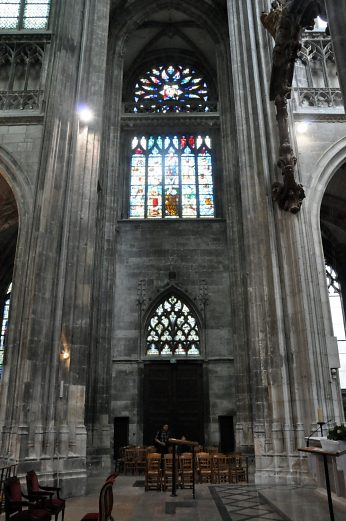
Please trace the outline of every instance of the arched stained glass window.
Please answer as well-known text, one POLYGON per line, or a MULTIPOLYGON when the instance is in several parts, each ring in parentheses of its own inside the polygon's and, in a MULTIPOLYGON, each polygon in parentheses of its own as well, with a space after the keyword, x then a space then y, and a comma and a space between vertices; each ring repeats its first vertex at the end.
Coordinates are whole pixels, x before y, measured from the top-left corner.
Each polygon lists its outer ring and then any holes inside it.
POLYGON ((9 285, 5 299, 3 311, 1 319, 0 343, 0 381, 2 377, 4 358, 4 354, 6 347, 7 343, 8 329, 8 324, 9 314, 10 302, 11 298, 12 284, 9 285))
POLYGON ((326 272, 329 300, 331 312, 334 334, 337 338, 340 362, 340 368, 339 372, 341 388, 346 388, 346 337, 344 313, 341 297, 341 289, 337 274, 336 273, 331 266, 326 265, 326 272))
POLYGON ((192 356, 196 356, 200 355, 200 332, 196 318, 187 305, 182 299, 174 295, 171 295, 159 304, 151 316, 148 323, 146 333, 146 355, 151 356, 171 356, 175 355, 192 356))
POLYGON ((164 136, 134 137, 132 141, 130 204, 130 218, 202 218, 215 217, 211 138, 206 135, 186 135, 164 136))
POLYGON ((183 112, 198 111, 207 112, 210 110, 207 102, 209 98, 208 87, 206 80, 197 70, 191 67, 185 67, 181 65, 168 65, 155 67, 143 74, 138 80, 135 86, 134 101, 135 101, 134 112, 150 111, 157 112, 183 112))

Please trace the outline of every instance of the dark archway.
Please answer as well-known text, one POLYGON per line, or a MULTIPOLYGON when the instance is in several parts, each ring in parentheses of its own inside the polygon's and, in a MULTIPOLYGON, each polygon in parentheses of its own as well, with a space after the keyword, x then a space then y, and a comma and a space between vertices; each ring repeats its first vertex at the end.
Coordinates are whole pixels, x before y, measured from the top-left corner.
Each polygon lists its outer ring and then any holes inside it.
MULTIPOLYGON (((0 173, 0 323, 2 331, 3 329, 3 318, 8 289, 12 281, 17 243, 19 218, 17 206, 14 195, 10 187, 4 177, 0 173)), ((5 342, 2 333, 1 340, 1 351, 3 352, 5 342)), ((8 323, 5 330, 8 331, 8 323)))
MULTIPOLYGON (((346 162, 335 172, 326 189, 322 200, 320 217, 321 221, 321 228, 323 247, 326 264, 332 267, 336 272, 340 286, 342 304, 345 318, 346 288, 346 162)), ((346 350, 340 348, 343 344, 339 341, 339 347, 341 367, 340 374, 342 387, 346 388, 342 383, 345 379, 344 374, 346 370, 346 350)))

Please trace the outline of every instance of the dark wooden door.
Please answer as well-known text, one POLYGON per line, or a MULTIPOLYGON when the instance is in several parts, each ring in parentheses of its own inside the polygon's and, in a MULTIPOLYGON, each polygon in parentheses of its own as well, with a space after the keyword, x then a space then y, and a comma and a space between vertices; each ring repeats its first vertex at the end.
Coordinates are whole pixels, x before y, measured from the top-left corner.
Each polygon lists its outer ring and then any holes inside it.
POLYGON ((116 461, 119 457, 119 451, 120 447, 128 446, 129 442, 129 417, 114 417, 114 458, 116 461))
POLYGON ((219 416, 220 441, 220 452, 226 453, 233 452, 235 447, 233 417, 231 416, 219 416))
POLYGON ((176 437, 186 436, 186 438, 204 443, 203 368, 202 364, 185 362, 169 363, 152 363, 144 365, 144 397, 143 420, 143 435, 145 444, 152 444, 156 432, 163 424, 168 423, 172 434, 176 437))

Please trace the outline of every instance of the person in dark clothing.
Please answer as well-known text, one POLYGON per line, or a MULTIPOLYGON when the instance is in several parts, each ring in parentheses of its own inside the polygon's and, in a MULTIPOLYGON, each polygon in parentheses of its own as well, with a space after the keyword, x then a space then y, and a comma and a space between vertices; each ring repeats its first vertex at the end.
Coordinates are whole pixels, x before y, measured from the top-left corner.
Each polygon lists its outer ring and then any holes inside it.
POLYGON ((168 439, 172 436, 169 432, 169 428, 168 424, 164 424, 162 428, 157 432, 155 436, 154 441, 155 446, 159 452, 163 455, 168 453, 168 439))

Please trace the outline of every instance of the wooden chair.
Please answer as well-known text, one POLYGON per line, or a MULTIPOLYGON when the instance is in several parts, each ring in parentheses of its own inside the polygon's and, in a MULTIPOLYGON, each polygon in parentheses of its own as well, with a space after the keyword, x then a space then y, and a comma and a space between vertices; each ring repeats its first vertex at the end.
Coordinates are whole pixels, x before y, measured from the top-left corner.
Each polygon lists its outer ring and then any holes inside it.
POLYGON ((179 479, 181 488, 187 488, 193 486, 193 462, 191 453, 184 453, 180 455, 179 462, 179 479))
POLYGON ((219 449, 216 447, 206 447, 205 452, 207 452, 212 456, 219 453, 219 449))
POLYGON ((212 482, 212 460, 209 454, 205 452, 199 452, 197 455, 197 471, 199 478, 200 483, 204 482, 212 482))
POLYGON ((213 463, 212 464, 212 481, 215 483, 221 483, 230 482, 230 468, 229 459, 226 455, 221 453, 216 453, 218 454, 213 454, 212 459, 213 463))
POLYGON ((239 482, 244 481, 248 482, 248 471, 247 464, 244 466, 242 454, 235 453, 230 455, 229 454, 230 474, 230 482, 239 482))
POLYGON ((16 476, 8 477, 4 482, 5 506, 5 515, 6 521, 50 521, 51 517, 50 512, 39 505, 28 501, 28 497, 22 493, 20 482, 16 476))
MULTIPOLYGON (((164 457, 163 474, 162 479, 163 485, 162 483, 163 489, 163 490, 167 490, 169 484, 172 484, 173 474, 173 455, 171 454, 165 454, 164 457)), ((178 460, 176 456, 176 483, 178 483, 178 460)))
POLYGON ((44 486, 40 485, 35 471, 31 471, 27 472, 26 477, 27 488, 29 499, 32 501, 36 501, 43 508, 48 510, 51 514, 55 516, 55 520, 57 521, 59 513, 62 512, 62 521, 64 520, 65 500, 61 498, 59 494, 61 488, 50 486, 44 486), (56 494, 56 498, 52 497, 56 494))
POLYGON ((126 448, 124 452, 124 473, 126 474, 130 471, 131 471, 133 475, 135 471, 136 460, 137 454, 137 450, 135 447, 127 448, 126 448))
POLYGON ((137 452, 135 461, 135 465, 134 472, 140 474, 142 471, 144 474, 146 467, 146 461, 147 451, 145 448, 141 447, 137 448, 137 452))
POLYGON ((110 479, 104 483, 101 489, 99 497, 99 512, 95 513, 89 513, 84 516, 81 521, 114 521, 112 516, 113 502, 113 483, 110 479))
POLYGON ((162 475, 161 468, 161 454, 157 453, 151 453, 147 455, 145 475, 145 492, 152 488, 157 490, 161 490, 161 479, 162 475))
POLYGON ((120 447, 119 450, 119 456, 116 461, 116 467, 119 472, 124 472, 125 456, 125 448, 127 447, 120 447))

